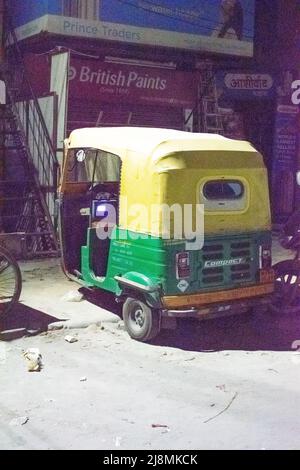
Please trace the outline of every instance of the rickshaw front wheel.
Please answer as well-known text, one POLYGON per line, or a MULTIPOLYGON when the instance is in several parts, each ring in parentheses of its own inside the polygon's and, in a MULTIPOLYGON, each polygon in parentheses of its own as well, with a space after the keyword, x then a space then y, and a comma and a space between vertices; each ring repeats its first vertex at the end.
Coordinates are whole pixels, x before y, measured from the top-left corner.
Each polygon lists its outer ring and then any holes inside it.
POLYGON ((152 339, 157 336, 160 330, 159 312, 151 308, 141 300, 128 297, 123 305, 123 318, 125 327, 127 331, 131 338, 140 341, 148 341, 152 339))

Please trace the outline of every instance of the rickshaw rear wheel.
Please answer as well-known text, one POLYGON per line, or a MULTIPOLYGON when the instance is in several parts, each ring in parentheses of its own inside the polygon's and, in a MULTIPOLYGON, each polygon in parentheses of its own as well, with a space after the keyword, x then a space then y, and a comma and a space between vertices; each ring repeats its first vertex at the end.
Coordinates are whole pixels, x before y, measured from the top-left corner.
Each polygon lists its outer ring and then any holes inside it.
POLYGON ((123 317, 125 328, 131 338, 140 341, 148 341, 152 339, 157 336, 160 330, 160 320, 158 311, 149 307, 146 303, 141 300, 129 297, 126 300, 123 305, 123 317))
POLYGON ((300 260, 285 260, 274 265, 273 267, 275 274, 275 290, 273 299, 270 308, 272 312, 279 314, 291 314, 300 313, 300 260))

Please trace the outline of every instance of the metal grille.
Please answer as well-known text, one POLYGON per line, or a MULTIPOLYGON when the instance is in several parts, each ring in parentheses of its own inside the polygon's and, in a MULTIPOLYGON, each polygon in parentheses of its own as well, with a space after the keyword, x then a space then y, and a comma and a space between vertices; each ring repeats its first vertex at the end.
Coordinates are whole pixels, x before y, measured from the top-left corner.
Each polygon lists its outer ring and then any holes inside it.
POLYGON ((102 103, 100 110, 97 101, 72 100, 69 106, 68 113, 68 134, 76 128, 85 127, 137 126, 142 127, 167 127, 173 129, 177 129, 181 130, 183 126, 182 110, 166 106, 143 106, 134 104, 110 103, 102 103))
POLYGON ((250 241, 234 242, 225 241, 221 243, 208 243, 203 247, 201 257, 201 282, 203 286, 222 285, 227 283, 234 284, 239 284, 245 282, 249 282, 253 280, 253 255, 250 241), (230 265, 230 262, 237 259, 241 260, 239 264, 230 265), (222 262, 227 263, 229 264, 222 265, 222 262), (211 262, 210 267, 208 264, 211 262))
MULTIPOLYGON (((207 261, 218 261, 224 259, 224 248, 223 244, 210 244, 203 247, 202 252, 203 253, 202 258, 203 267, 207 261)), ((202 283, 208 286, 212 284, 222 284, 224 281, 224 267, 217 267, 215 268, 204 268, 202 272, 202 283)))
POLYGON ((245 281, 251 279, 251 268, 250 264, 251 256, 251 247, 250 242, 242 242, 238 243, 231 243, 231 258, 242 258, 249 261, 236 266, 231 266, 231 277, 232 281, 245 281))
POLYGON ((199 132, 206 132, 210 133, 223 134, 224 132, 222 116, 218 104, 218 93, 215 72, 213 69, 213 64, 209 61, 204 61, 201 65, 199 78, 198 95, 198 122, 199 132))

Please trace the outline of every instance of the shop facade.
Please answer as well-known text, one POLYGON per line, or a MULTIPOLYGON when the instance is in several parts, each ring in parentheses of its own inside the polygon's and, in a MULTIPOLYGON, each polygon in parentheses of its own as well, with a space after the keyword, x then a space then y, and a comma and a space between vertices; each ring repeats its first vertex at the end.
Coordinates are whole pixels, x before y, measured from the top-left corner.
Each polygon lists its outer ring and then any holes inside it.
POLYGON ((55 147, 57 147, 59 161, 62 157, 62 144, 65 137, 76 128, 89 127, 133 126, 171 128, 193 132, 195 129, 193 117, 197 100, 197 73, 176 70, 174 66, 169 66, 155 64, 147 65, 140 61, 107 62, 81 54, 67 50, 47 54, 24 54, 24 60, 27 72, 46 118, 49 126, 51 120, 51 133, 55 147))
MULTIPOLYGON (((25 0, 22 4, 17 0, 10 0, 8 6, 13 18, 16 33, 25 53, 37 51, 36 65, 31 63, 30 69, 37 70, 41 54, 49 54, 50 76, 41 79, 49 84, 48 92, 56 91, 53 83, 62 81, 62 66, 68 69, 68 82, 59 98, 61 111, 63 98, 67 99, 64 122, 65 132, 83 123, 91 125, 132 125, 166 127, 191 130, 201 130, 200 120, 198 115, 199 85, 198 58, 212 59, 218 68, 218 62, 232 59, 252 61, 254 47, 255 0, 202 0, 196 3, 192 0, 162 0, 156 3, 151 0, 131 0, 127 2, 116 0, 43 0, 39 2, 25 0), (68 52, 68 58, 60 60, 60 68, 50 56, 59 51, 68 52), (87 103, 82 106, 82 99, 87 103)), ((40 88, 35 82, 41 80, 40 74, 32 73, 33 86, 40 88)))
POLYGON ((68 109, 67 132, 79 127, 112 126, 166 127, 180 129, 184 129, 185 115, 195 107, 197 84, 193 74, 172 69, 134 64, 132 65, 119 63, 101 62, 96 59, 79 58, 71 55, 70 62, 70 70, 68 86, 68 109))
POLYGON ((220 0, 193 2, 195 1, 163 0, 157 4, 148 0, 132 0, 125 2, 114 0, 61 0, 36 2, 32 0, 26 0, 22 5, 16 0, 11 0, 8 5, 13 14, 15 30, 28 62, 28 71, 38 97, 49 96, 49 102, 56 97, 58 103, 50 105, 57 114, 53 121, 57 128, 56 134, 58 153, 61 158, 63 138, 75 128, 85 126, 133 126, 166 127, 191 131, 203 131, 202 118, 203 110, 200 105, 202 94, 200 87, 201 75, 198 65, 202 60, 211 62, 216 70, 227 61, 244 60, 250 65, 253 56, 254 42, 255 0, 243 0, 229 2, 236 7, 229 12, 227 2, 220 0))
POLYGON ((12 0, 9 4, 14 11, 15 29, 23 49, 28 71, 37 95, 43 103, 60 161, 62 156, 64 138, 77 127, 130 126, 166 127, 197 132, 217 132, 232 138, 249 140, 263 155, 269 172, 274 221, 281 221, 295 209, 297 197, 296 176, 298 162, 298 136, 288 137, 284 134, 286 121, 293 118, 295 134, 296 108, 286 108, 288 98, 280 92, 280 72, 266 62, 256 63, 254 42, 256 0, 242 0, 230 2, 219 0, 184 1, 160 0, 159 4, 148 0, 132 0, 128 1, 62 0, 35 2, 31 0, 22 3, 12 0), (230 3, 236 7, 230 21, 225 6, 230 3), (287 144, 289 152, 284 151, 287 144))

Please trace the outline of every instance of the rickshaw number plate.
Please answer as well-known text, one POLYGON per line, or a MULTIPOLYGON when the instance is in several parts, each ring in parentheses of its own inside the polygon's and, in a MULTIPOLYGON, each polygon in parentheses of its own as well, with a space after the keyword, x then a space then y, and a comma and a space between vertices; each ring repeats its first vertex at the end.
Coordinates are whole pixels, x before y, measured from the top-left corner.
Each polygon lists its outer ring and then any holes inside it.
POLYGON ((275 278, 275 274, 273 269, 270 269, 266 270, 260 270, 260 282, 266 284, 264 283, 269 283, 274 282, 275 278))

